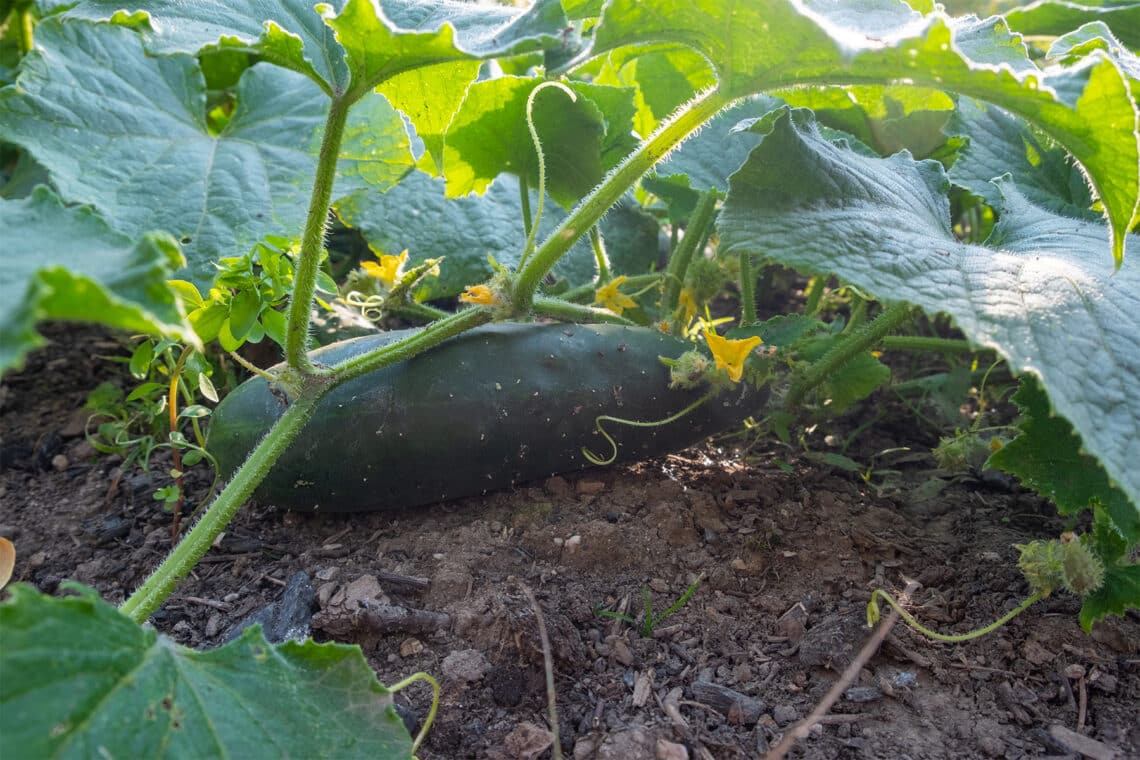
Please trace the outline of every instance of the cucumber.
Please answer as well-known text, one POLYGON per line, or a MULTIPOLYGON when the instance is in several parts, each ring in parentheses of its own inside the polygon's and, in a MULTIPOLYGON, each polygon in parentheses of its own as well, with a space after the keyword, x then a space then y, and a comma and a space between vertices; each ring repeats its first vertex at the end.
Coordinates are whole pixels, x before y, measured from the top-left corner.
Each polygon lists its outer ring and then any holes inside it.
MULTIPOLYGON (((700 398, 706 390, 669 389, 669 372, 657 357, 677 357, 693 345, 648 328, 602 325, 497 323, 476 328, 411 359, 386 367, 335 388, 321 402, 308 425, 273 468, 255 495, 260 501, 291 509, 337 512, 389 510, 416 506, 483 493, 591 466, 580 451, 584 445, 606 456, 612 448, 595 431, 595 419, 602 414, 650 422, 671 416, 700 398)), ((766 401, 768 393, 743 384, 708 401, 678 421, 661 427, 641 428, 607 422, 607 429, 618 444, 618 461, 639 460, 678 450, 736 425, 766 401)), ((216 457, 223 477, 231 475, 283 411, 285 401, 259 377, 243 383, 223 400, 212 416, 206 448, 216 457)), ((394 331, 335 343, 311 353, 314 361, 330 365, 409 335, 411 331, 394 331)))

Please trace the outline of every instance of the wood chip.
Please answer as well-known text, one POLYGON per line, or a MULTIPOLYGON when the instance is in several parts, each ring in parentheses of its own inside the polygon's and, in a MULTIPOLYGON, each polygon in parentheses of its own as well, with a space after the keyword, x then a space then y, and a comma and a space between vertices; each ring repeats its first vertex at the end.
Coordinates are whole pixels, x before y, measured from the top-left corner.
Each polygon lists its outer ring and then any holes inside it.
POLYGON ((1051 726, 1049 732, 1052 737, 1067 748, 1093 760, 1114 760, 1118 754, 1109 746, 1101 742, 1078 733, 1062 725, 1056 724, 1051 726))

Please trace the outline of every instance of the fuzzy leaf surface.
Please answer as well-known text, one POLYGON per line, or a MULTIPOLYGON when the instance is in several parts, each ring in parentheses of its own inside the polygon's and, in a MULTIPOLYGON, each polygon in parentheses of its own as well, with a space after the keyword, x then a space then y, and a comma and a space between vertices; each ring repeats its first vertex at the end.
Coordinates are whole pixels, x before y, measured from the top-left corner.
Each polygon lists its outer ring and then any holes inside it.
POLYGON ((379 682, 356 646, 295 642, 269 645, 256 625, 222 648, 203 651, 188 649, 146 627, 139 626, 99 598, 94 591, 80 587, 80 595, 54 599, 22 584, 0 608, 0 627, 4 632, 4 646, 0 652, 0 731, 12 756, 70 758, 103 757, 157 758, 170 757, 411 757, 411 741, 392 704, 391 693, 379 682))
POLYGON ((950 19, 938 11, 924 16, 898 0, 761 0, 741 4, 730 0, 697 0, 681 3, 670 0, 616 0, 607 6, 596 35, 595 53, 630 45, 682 41, 705 55, 716 69, 724 94, 737 96, 807 84, 834 85, 907 83, 961 93, 995 104, 1029 120, 1070 150, 1084 167, 1105 206, 1110 231, 1105 237, 1117 266, 1123 258, 1126 233, 1132 222, 1140 195, 1140 146, 1137 139, 1138 109, 1121 66, 1099 49, 1084 57, 1044 69, 1031 60, 1020 38, 1010 33, 1000 17, 950 19))
POLYGON ((765 138, 734 177, 718 224, 724 253, 751 252, 805 272, 833 274, 888 301, 914 303, 931 313, 947 312, 973 343, 998 350, 1016 371, 1039 375, 1056 410, 1070 421, 1086 447, 1135 505, 1140 497, 1140 397, 1133 391, 1140 372, 1140 267, 1130 263, 1114 273, 1112 262, 1097 254, 1104 228, 1100 223, 1056 215, 1031 204, 1011 182, 1003 182, 999 224, 983 246, 959 243, 950 229, 948 194, 949 182, 942 167, 934 161, 915 161, 903 152, 888 158, 869 157, 823 138, 810 112, 788 110, 768 116, 752 127, 765 138))
POLYGON ((30 196, 19 200, 0 200, 0 229, 4 229, 4 253, 0 258, 0 373, 20 365, 26 352, 43 342, 33 328, 36 322, 47 319, 93 321, 112 327, 195 342, 194 333, 165 279, 183 265, 176 241, 164 234, 146 234, 136 241, 112 230, 89 207, 67 207, 43 185, 30 196))
POLYGON ((1135 48, 1140 46, 1140 2, 1072 2, 1068 0, 1039 0, 1010 10, 1004 14, 1012 30, 1028 35, 1047 36, 1062 36, 1085 23, 1100 22, 1111 28, 1124 43, 1135 48))
MULTIPOLYGON (((242 254, 267 234, 295 235, 304 224, 327 102, 315 85, 298 74, 265 64, 255 65, 242 76, 237 89, 237 107, 223 130, 212 135, 206 120, 206 91, 202 75, 191 55, 151 56, 133 31, 121 27, 49 20, 37 27, 37 49, 26 60, 18 84, 0 91, 0 137, 22 145, 46 168, 64 200, 93 205, 113 228, 133 238, 148 230, 167 230, 182 244, 191 280, 207 288, 215 272, 213 260, 242 254)), ((355 108, 346 127, 337 193, 344 194, 369 186, 383 188, 395 183, 413 166, 407 133, 400 116, 377 95, 355 108)))

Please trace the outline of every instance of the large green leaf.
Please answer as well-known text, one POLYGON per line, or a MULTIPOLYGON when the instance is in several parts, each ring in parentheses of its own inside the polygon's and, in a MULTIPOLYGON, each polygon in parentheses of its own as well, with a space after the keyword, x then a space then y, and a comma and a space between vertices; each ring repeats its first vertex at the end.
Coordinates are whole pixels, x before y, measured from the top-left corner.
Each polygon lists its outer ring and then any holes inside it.
POLYGON ((947 177, 938 162, 916 162, 904 153, 884 159, 869 157, 823 139, 808 111, 783 111, 761 120, 752 128, 765 137, 742 169, 733 176, 719 226, 725 252, 751 251, 803 271, 838 274, 841 278, 886 300, 912 302, 929 312, 948 312, 973 343, 994 348, 1009 360, 1012 370, 1039 375, 1057 411, 1071 422, 1089 451, 1135 504, 1140 500, 1140 395, 1134 392, 1140 372, 1140 267, 1133 262, 1114 273, 1113 264, 1096 253, 1104 232, 1102 224, 1056 215, 1029 203, 1011 182, 1001 182, 1000 221, 984 247, 957 242, 950 228, 947 177))
POLYGON ((1083 175, 1067 153, 1049 140, 999 108, 982 104, 967 98, 961 98, 958 107, 946 130, 951 134, 968 138, 948 173, 953 183, 968 189, 996 208, 1001 201, 999 188, 992 182, 1008 173, 1016 183, 1019 191, 1035 205, 1069 216, 1096 219, 1100 215, 1091 210, 1092 199, 1083 175))
POLYGON ((378 682, 357 647, 309 642, 269 645, 256 626, 223 648, 201 652, 185 648, 149 628, 140 627, 86 589, 74 597, 51 598, 18 584, 0 610, 4 646, 0 650, 0 730, 8 757, 123 758, 215 757, 382 758, 411 757, 411 741, 392 705, 391 693, 378 682))
POLYGON ((1110 1, 1072 2, 1068 0, 1039 0, 1010 10, 1005 15, 1011 29, 1022 34, 1061 36, 1088 22, 1102 22, 1112 29, 1124 43, 1133 47, 1140 47, 1140 2, 1116 2, 1110 1))
MULTIPOLYGON (((312 0, 250 0, 234 3, 217 0, 149 0, 132 3, 119 0, 82 0, 63 12, 62 18, 95 21, 109 20, 134 28, 144 30, 148 49, 158 53, 197 53, 204 48, 215 45, 254 53, 269 62, 306 74, 329 91, 346 88, 350 79, 343 49, 336 42, 333 32, 315 11, 312 0)), ((339 8, 342 0, 333 0, 331 4, 339 8)))
POLYGON ((706 56, 717 71, 723 93, 735 96, 805 84, 888 84, 902 82, 962 93, 999 105, 1033 122, 1070 150, 1085 168, 1104 205, 1110 224, 1109 243, 1117 265, 1123 258, 1125 233, 1132 221, 1140 194, 1140 146, 1137 139, 1138 110, 1120 66, 1099 49, 1079 60, 1041 70, 1030 58, 1019 38, 1010 34, 999 17, 980 21, 972 17, 953 20, 938 12, 923 16, 898 0, 754 0, 745 4, 732 0, 614 0, 606 9, 596 36, 595 53, 627 45, 666 42, 690 44, 706 56))
POLYGON ((165 234, 145 234, 137 242, 112 230, 88 207, 66 207, 45 187, 39 187, 28 199, 0 200, 0 227, 3 231, 3 253, 0 257, 0 372, 19 366, 26 352, 42 342, 34 328, 36 322, 46 319, 93 321, 127 330, 166 335, 193 343, 196 339, 177 299, 163 281, 183 264, 176 242, 165 234))
POLYGON ((348 88, 349 98, 355 98, 394 76, 417 68, 526 52, 563 43, 559 31, 568 23, 558 0, 540 0, 523 13, 511 8, 448 2, 409 0, 386 0, 379 9, 373 0, 348 0, 340 12, 326 11, 325 18, 345 52, 352 80, 348 88))
MULTIPOLYGON (((572 82, 568 85, 578 98, 572 102, 564 91, 550 87, 536 94, 533 110, 534 124, 541 143, 546 164, 546 188, 549 195, 564 206, 571 206, 602 179, 607 171, 638 144, 631 131, 635 108, 632 89, 572 82)), ((460 197, 472 192, 482 193, 504 171, 525 178, 531 188, 538 185, 538 158, 526 120, 526 100, 544 78, 508 76, 474 83, 448 129, 443 154, 448 197, 460 197)))
POLYGON ((1140 563, 1130 563, 1126 562, 1111 564, 1106 567, 1104 582, 1101 588, 1085 597, 1079 615, 1080 624, 1086 632, 1091 631, 1092 624, 1110 614, 1123 616, 1127 610, 1140 608, 1140 563))
MULTIPOLYGON (((202 76, 192 56, 148 56, 135 32, 120 27, 48 20, 37 27, 37 50, 27 57, 17 85, 0 90, 0 137, 24 146, 47 170, 65 200, 93 205, 112 227, 132 237, 154 229, 167 230, 181 242, 193 280, 207 287, 212 280, 214 259, 242 254, 267 234, 297 236, 304 223, 327 102, 315 85, 300 75, 266 64, 255 65, 242 76, 237 91, 237 108, 220 134, 212 134, 206 120, 206 92, 202 76)), ((347 127, 337 191, 343 195, 368 186, 388 187, 400 179, 413 164, 403 120, 377 95, 355 108, 347 127)))
MULTIPOLYGON (((446 199, 443 181, 416 172, 387 193, 360 193, 337 203, 337 213, 346 224, 359 230, 374 248, 391 255, 407 248, 410 263, 418 263, 428 258, 445 257, 438 278, 429 278, 418 296, 422 298, 437 298, 456 295, 467 285, 482 282, 491 272, 487 257, 490 253, 499 263, 516 266, 525 240, 518 181, 509 175, 500 178, 485 195, 446 199)), ((615 273, 645 273, 657 259, 657 223, 633 204, 622 204, 613 209, 601 223, 615 273)), ((555 265, 554 273, 576 285, 591 281, 596 264, 589 244, 582 239, 555 265)), ((549 234, 564 216, 559 208, 547 205, 539 236, 549 234)), ((537 195, 532 191, 532 207, 537 195)))

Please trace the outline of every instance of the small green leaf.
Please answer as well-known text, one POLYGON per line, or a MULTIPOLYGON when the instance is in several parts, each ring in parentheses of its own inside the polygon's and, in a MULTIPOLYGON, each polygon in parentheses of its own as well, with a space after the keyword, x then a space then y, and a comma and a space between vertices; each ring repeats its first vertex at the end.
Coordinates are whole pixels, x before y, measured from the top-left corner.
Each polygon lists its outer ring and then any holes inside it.
POLYGON ((146 377, 149 372, 151 363, 154 357, 154 345, 150 340, 145 340, 139 344, 133 352, 129 362, 129 371, 133 377, 140 380, 146 377))
POLYGON ((260 311, 261 303, 259 294, 252 290, 241 290, 233 298, 230 305, 229 322, 229 332, 236 340, 245 338, 256 321, 260 311))
POLYGON ((269 338, 280 346, 284 346, 286 329, 286 317, 283 312, 272 309, 267 309, 262 312, 260 320, 262 327, 265 333, 269 338))
POLYGON ((198 381, 198 387, 199 391, 206 399, 215 403, 219 402, 219 396, 211 380, 204 372, 200 372, 197 377, 198 381))
POLYGON ((180 411, 178 416, 181 418, 198 419, 206 417, 211 414, 211 410, 204 406, 195 404, 186 407, 180 411))
POLYGON ((0 627, 5 633, 0 655, 0 734, 4 735, 5 753, 15 757, 115 757, 143 759, 170 757, 256 757, 265 756, 373 758, 410 757, 411 741, 392 705, 391 693, 379 682, 356 646, 295 642, 270 645, 255 626, 227 646, 205 652, 188 649, 147 628, 140 627, 85 588, 76 596, 53 599, 19 583, 0 607, 0 627))

